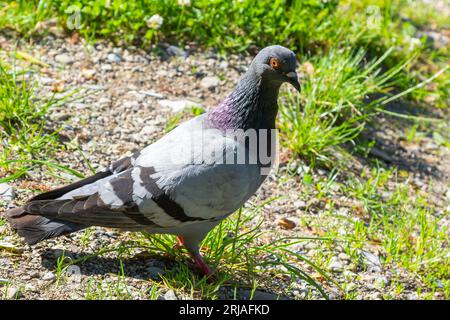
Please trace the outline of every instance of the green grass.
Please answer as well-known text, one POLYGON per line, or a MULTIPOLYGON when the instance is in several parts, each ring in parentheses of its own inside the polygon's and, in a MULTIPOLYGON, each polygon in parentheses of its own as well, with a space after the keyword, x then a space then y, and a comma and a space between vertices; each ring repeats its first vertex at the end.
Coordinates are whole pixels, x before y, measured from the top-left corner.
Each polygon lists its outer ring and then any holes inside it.
POLYGON ((67 94, 60 98, 53 96, 49 98, 36 97, 35 83, 26 76, 32 70, 20 69, 14 65, 10 67, 0 60, 0 139, 2 143, 0 147, 0 181, 5 182, 20 178, 38 167, 45 167, 53 174, 64 171, 77 177, 83 177, 79 172, 59 163, 53 159, 56 151, 62 147, 58 140, 58 129, 55 130, 48 120, 48 113, 55 107, 67 102, 73 93, 67 94))
MULTIPOLYGON (((297 52, 301 61, 308 61, 314 68, 314 79, 308 79, 303 83, 300 101, 290 96, 285 100, 281 125, 286 145, 298 155, 305 156, 311 161, 328 159, 330 154, 335 153, 335 147, 354 140, 364 128, 365 123, 374 115, 373 109, 384 110, 384 104, 368 103, 367 97, 377 94, 386 95, 402 92, 409 93, 402 98, 419 105, 425 103, 444 108, 448 106, 450 71, 444 68, 447 64, 449 56, 449 45, 437 50, 423 41, 412 41, 420 27, 425 27, 425 21, 438 27, 450 25, 450 18, 429 7, 425 10, 411 10, 411 0, 320 1, 255 1, 195 0, 188 6, 180 6, 177 1, 120 1, 84 0, 75 2, 63 0, 1 2, 5 7, 0 13, 0 26, 11 28, 26 36, 47 33, 55 26, 46 22, 53 18, 69 33, 76 32, 93 41, 104 36, 122 45, 135 44, 145 47, 163 40, 182 44, 193 41, 204 47, 211 47, 230 52, 241 52, 254 44, 261 47, 276 43, 281 43, 297 52), (164 18, 160 29, 154 29, 145 22, 156 13, 164 18), (80 25, 77 29, 69 28, 67 22, 72 23, 79 9, 80 25), (440 69, 445 71, 425 85, 417 85, 436 74, 440 69)), ((176 114, 167 125, 168 131, 180 120, 176 114)))
MULTIPOLYGON (((403 90, 419 82, 422 77, 427 78, 445 65, 449 58, 448 46, 436 50, 424 42, 412 40, 418 29, 433 26, 442 27, 450 25, 450 18, 431 6, 426 8, 409 0, 353 0, 341 1, 263 0, 259 1, 195 0, 188 6, 180 6, 177 1, 167 0, 122 1, 90 0, 71 1, 67 0, 43 0, 21 1, 0 1, 0 27, 11 28, 26 36, 45 33, 56 28, 50 21, 55 21, 69 33, 76 32, 93 41, 104 36, 122 45, 134 44, 146 47, 159 41, 186 43, 194 41, 201 46, 217 48, 223 51, 245 51, 250 45, 265 46, 277 43, 287 46, 302 56, 327 52, 331 48, 366 48, 370 57, 379 57, 392 46, 396 49, 385 65, 390 68, 413 56, 417 58, 408 71, 402 72, 403 90), (147 20, 156 13, 164 19, 159 29, 147 26, 147 20), (71 27, 78 18, 80 23, 78 28, 71 27)), ((436 88, 426 88, 413 94, 413 98, 420 101, 432 99, 437 106, 446 107, 450 75, 446 73, 436 84, 436 88)))
POLYGON ((288 46, 298 45, 298 41, 289 39, 293 33, 302 40, 309 40, 312 33, 319 34, 327 30, 328 22, 327 15, 334 12, 338 1, 294 1, 287 5, 284 0, 268 1, 228 1, 220 0, 210 1, 202 0, 192 1, 192 6, 181 6, 175 1, 161 1, 151 0, 122 2, 124 1, 84 0, 75 2, 64 0, 44 0, 42 1, 19 1, 15 2, 3 1, 4 8, 0 17, 0 25, 15 29, 22 33, 36 32, 36 26, 39 22, 55 17, 67 29, 67 22, 73 13, 73 6, 77 7, 81 15, 81 24, 79 32, 88 38, 108 37, 130 43, 152 42, 163 37, 185 42, 194 40, 207 46, 238 49, 242 50, 247 46, 258 41, 266 43, 289 41, 288 46), (164 20, 160 29, 155 30, 148 27, 146 22, 153 14, 159 14, 164 20))
MULTIPOLYGON (((179 6, 177 1, 58 0, 0 1, 0 29, 14 29, 18 38, 38 37, 62 27, 69 34, 77 32, 90 42, 105 38, 124 46, 135 45, 152 50, 154 44, 163 41, 179 45, 194 43, 202 49, 213 48, 225 53, 247 51, 254 45, 261 47, 277 43, 285 45, 296 52, 305 75, 300 94, 283 91, 279 119, 283 147, 290 150, 293 158, 307 160, 311 171, 301 173, 305 189, 300 198, 327 202, 328 207, 320 209, 322 220, 312 220, 307 214, 301 217, 306 225, 325 230, 324 238, 316 239, 324 249, 334 252, 337 246, 342 246, 356 268, 362 271, 361 250, 379 250, 384 268, 404 270, 411 276, 420 278, 421 284, 415 290, 425 298, 433 298, 434 292, 442 292, 446 299, 450 299, 448 228, 445 223, 449 212, 436 207, 429 198, 398 177, 405 174, 376 166, 359 177, 346 171, 352 153, 362 153, 366 158, 375 142, 358 139, 368 123, 376 124, 378 114, 384 112, 406 121, 405 138, 411 144, 431 135, 441 148, 449 148, 446 119, 436 121, 425 115, 395 114, 385 108, 394 101, 421 110, 447 109, 450 94, 449 45, 437 48, 423 39, 416 40, 418 30, 449 28, 450 18, 436 8, 408 0, 349 0, 337 1, 263 0, 259 1, 193 0, 191 6, 179 6), (330 200, 337 192, 351 200, 350 215, 340 214, 341 205, 330 200), (330 170, 329 178, 317 181, 312 172, 324 163, 330 170), (148 27, 147 20, 156 13, 165 19, 159 29, 148 27), (74 23, 79 8, 81 26, 76 29, 69 29, 67 22, 74 23)), ((64 257, 57 261, 57 285, 64 283, 66 268, 71 264, 81 264, 94 256, 115 252, 120 262, 117 281, 113 283, 91 278, 86 288, 86 299, 132 299, 126 284, 126 258, 139 249, 175 260, 175 267, 165 273, 160 281, 150 280, 151 291, 139 293, 143 297, 153 299, 166 289, 171 288, 193 298, 216 299, 220 287, 274 290, 277 294, 285 295, 299 282, 306 282, 311 291, 318 292, 336 286, 325 271, 332 255, 319 251, 310 262, 292 249, 297 243, 314 240, 290 237, 263 244, 257 215, 260 205, 251 210, 240 211, 211 232, 202 244, 206 260, 218 270, 216 283, 210 283, 188 269, 189 256, 173 250, 174 238, 168 235, 154 236, 134 233, 130 241, 115 247, 103 249, 75 262, 64 257), (315 272, 326 278, 325 287, 310 275, 315 272), (286 285, 283 290, 275 284, 279 278, 286 285)), ((33 81, 26 77, 29 70, 16 68, 3 62, 0 66, 0 181, 16 180, 44 165, 53 176, 62 170, 82 178, 80 173, 54 160, 55 152, 63 148, 58 140, 58 129, 47 119, 51 109, 68 101, 37 98, 33 81)), ((180 121, 200 113, 198 108, 171 115, 164 132, 172 130, 180 121)), ((385 298, 395 298, 408 288, 400 276, 391 280, 391 292, 383 294, 385 298)), ((351 300, 357 297, 350 280, 343 285, 344 297, 351 300)), ((87 229, 81 240, 83 247, 87 245, 94 229, 87 229)))
MULTIPOLYGON (((364 270, 365 266, 361 263, 360 254, 361 250, 372 252, 379 251, 383 268, 391 270, 405 270, 410 277, 420 277, 422 284, 416 290, 428 293, 431 298, 434 292, 441 291, 447 300, 450 296, 450 281, 449 277, 450 255, 448 235, 450 231, 449 227, 443 221, 449 217, 450 212, 438 208, 428 200, 429 195, 414 193, 406 181, 395 171, 374 167, 371 171, 363 173, 361 177, 351 176, 338 182, 334 177, 333 181, 326 180, 316 181, 309 187, 320 191, 315 197, 324 199, 332 197, 332 193, 345 195, 346 204, 335 202, 329 203, 329 209, 324 210, 324 217, 318 220, 307 222, 325 231, 325 236, 335 241, 322 243, 323 248, 329 248, 333 253, 337 244, 343 248, 357 269, 364 270), (332 192, 326 186, 331 183, 337 191, 332 192), (340 210, 343 206, 349 214, 343 215, 340 210)), ((321 254, 318 250, 315 262, 325 269, 330 256, 321 254)), ((399 289, 397 293, 386 298, 394 298, 403 291, 399 289)), ((405 279, 398 279, 399 286, 403 284, 405 279)), ((400 174, 407 175, 406 171, 400 174)))
POLYGON ((365 54, 364 50, 344 50, 332 49, 325 55, 315 56, 307 63, 314 67, 314 72, 301 82, 301 90, 300 95, 287 94, 282 101, 282 105, 279 126, 285 146, 297 155, 309 158, 310 162, 318 161, 330 161, 330 155, 335 154, 335 148, 356 138, 364 128, 366 122, 372 118, 376 112, 375 108, 381 103, 378 99, 371 102, 366 101, 368 96, 382 93, 387 95, 395 83, 394 78, 406 63, 397 66, 389 70, 382 71, 380 66, 389 54, 389 50, 380 58, 364 63, 365 54))
POLYGON ((28 85, 24 78, 24 74, 0 65, 0 126, 2 130, 0 132, 0 138, 3 142, 0 155, 0 162, 6 171, 16 171, 20 173, 23 169, 19 166, 18 170, 15 166, 16 162, 9 162, 13 159, 20 161, 21 163, 30 161, 47 150, 53 149, 56 145, 56 133, 49 131, 46 127, 46 114, 54 102, 50 100, 39 103, 34 102, 33 88, 28 85))
POLYGON ((113 252, 117 253, 120 264, 119 276, 117 282, 113 285, 101 281, 93 280, 88 283, 86 295, 87 299, 103 299, 107 297, 118 299, 129 299, 130 295, 124 291, 125 285, 121 284, 125 275, 126 263, 121 261, 127 257, 133 257, 137 250, 152 256, 169 258, 175 262, 174 268, 170 270, 166 269, 160 280, 148 279, 150 290, 150 296, 144 295, 147 299, 157 297, 156 293, 163 289, 172 289, 179 293, 194 299, 217 299, 220 287, 225 286, 234 290, 244 289, 255 290, 272 290, 281 297, 289 295, 291 288, 303 281, 314 291, 327 298, 323 285, 309 275, 313 271, 321 275, 325 279, 327 286, 337 286, 327 273, 305 257, 294 250, 293 246, 298 243, 312 240, 319 241, 328 239, 304 237, 294 237, 282 238, 263 243, 261 239, 268 232, 262 232, 260 228, 262 221, 259 214, 264 204, 245 210, 240 210, 209 233, 201 245, 205 260, 216 270, 215 281, 211 282, 207 278, 197 275, 190 265, 191 259, 186 251, 181 252, 174 248, 176 237, 168 235, 152 235, 144 233, 133 233, 130 241, 124 242, 117 247, 105 247, 87 256, 73 260, 62 257, 58 259, 56 267, 57 273, 62 275, 69 265, 75 264, 81 266, 94 257, 113 252), (276 282, 282 282, 285 289, 280 291, 280 287, 276 282))
MULTIPOLYGON (((104 247, 87 256, 73 260, 62 257, 57 261, 56 272, 63 275, 69 264, 81 266, 92 258, 114 252, 120 262, 117 279, 113 281, 91 279, 87 285, 85 299, 132 299, 126 285, 126 260, 138 253, 173 261, 172 269, 166 269, 160 280, 146 279, 148 291, 139 293, 140 298, 155 299, 165 290, 171 289, 193 299, 218 299, 220 288, 225 287, 237 293, 240 289, 272 291, 282 297, 287 295, 301 283, 306 283, 310 293, 321 294, 326 298, 328 289, 334 288, 347 299, 354 299, 358 296, 351 278, 341 286, 333 281, 333 276, 329 273, 328 264, 337 247, 341 247, 351 260, 346 270, 352 270, 358 274, 367 268, 362 261, 362 251, 377 252, 384 270, 404 270, 409 277, 419 278, 421 283, 416 289, 423 299, 432 298, 435 292, 441 292, 447 300, 450 296, 450 281, 448 272, 450 264, 450 252, 448 244, 449 227, 440 222, 449 216, 450 212, 443 211, 428 202, 428 195, 411 194, 411 190, 407 182, 403 182, 406 173, 380 168, 375 168, 357 177, 336 171, 331 172, 328 178, 320 178, 312 181, 302 194, 304 200, 314 199, 328 202, 319 218, 309 214, 302 216, 302 225, 322 230, 322 236, 297 237, 293 236, 271 240, 263 240, 270 233, 261 231, 262 219, 259 214, 265 203, 236 213, 213 230, 202 243, 202 251, 206 260, 216 271, 214 283, 198 275, 189 267, 190 259, 187 253, 174 248, 176 237, 168 235, 152 235, 144 233, 132 233, 130 240, 113 247, 104 247), (297 251, 296 244, 315 242, 317 246, 316 254, 307 258, 297 251), (330 199, 337 199, 336 194, 345 195, 345 203, 330 199)), ((389 278, 390 283, 383 295, 385 299, 395 299, 405 291, 405 276, 394 276, 389 278)))
MULTIPOLYGON (((278 239, 265 244, 261 243, 261 239, 265 233, 260 231, 261 219, 258 215, 262 205, 249 212, 238 211, 235 216, 224 221, 206 237, 202 245, 205 250, 205 258, 217 271, 217 282, 210 284, 202 279, 199 282, 189 269, 183 264, 181 270, 175 270, 167 274, 163 280, 166 286, 192 293, 193 297, 215 298, 220 285, 225 284, 240 288, 244 287, 257 289, 276 287, 275 280, 288 279, 286 291, 277 293, 281 295, 287 295, 292 285, 300 281, 304 281, 317 290, 321 292, 323 296, 327 297, 320 284, 309 275, 310 270, 318 272, 331 281, 324 271, 316 266, 305 257, 292 250, 292 246, 301 241, 312 240, 307 238, 302 239, 293 237, 278 239), (309 270, 296 267, 301 263, 310 267, 309 270), (202 295, 197 297, 199 287, 202 295), (272 277, 267 277, 268 273, 272 277)), ((171 252, 174 240, 169 236, 161 236, 157 238, 150 236, 146 238, 145 243, 150 243, 159 248, 162 252, 171 252)))
MULTIPOLYGON (((6 220, 5 220, 1 218, 0 219, 0 227, 5 225, 6 224, 6 220)), ((0 233, 0 240, 3 240, 5 235, 2 233, 0 233)), ((1 202, 3 201, 0 201, 0 206, 1 206, 5 205, 1 202)))

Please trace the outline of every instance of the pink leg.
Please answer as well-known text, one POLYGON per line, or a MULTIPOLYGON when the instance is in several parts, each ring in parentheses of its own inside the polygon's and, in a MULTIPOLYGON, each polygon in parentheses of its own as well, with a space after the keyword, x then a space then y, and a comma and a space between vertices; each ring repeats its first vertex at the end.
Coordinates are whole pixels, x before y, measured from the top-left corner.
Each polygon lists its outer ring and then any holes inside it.
MULTIPOLYGON (((194 254, 195 253, 190 253, 190 254, 194 261, 194 266, 200 271, 202 275, 207 276, 208 276, 210 279, 213 273, 212 269, 207 265, 200 253, 194 254)), ((181 249, 185 244, 184 238, 182 236, 178 235, 178 244, 175 245, 176 248, 181 249)))
POLYGON ((202 254, 196 254, 198 255, 191 254, 192 258, 194 259, 196 268, 202 273, 202 275, 209 277, 211 277, 213 273, 212 269, 208 266, 201 255, 202 254))

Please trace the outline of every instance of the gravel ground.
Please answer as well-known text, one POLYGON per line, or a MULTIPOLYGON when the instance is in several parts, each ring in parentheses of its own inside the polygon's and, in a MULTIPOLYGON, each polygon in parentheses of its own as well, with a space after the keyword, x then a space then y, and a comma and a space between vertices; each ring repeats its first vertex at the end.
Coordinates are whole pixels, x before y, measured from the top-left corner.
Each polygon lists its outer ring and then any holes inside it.
MULTIPOLYGON (((39 83, 38 89, 43 96, 65 88, 61 95, 76 89, 85 97, 52 110, 50 123, 55 128, 64 127, 60 134, 69 149, 58 154, 59 160, 86 174, 90 174, 88 162, 81 160, 81 149, 94 169, 98 170, 124 155, 132 153, 163 135, 167 120, 177 111, 188 105, 196 105, 206 109, 215 106, 232 88, 252 58, 232 55, 225 58, 213 52, 199 53, 194 50, 186 57, 179 48, 169 47, 162 58, 140 50, 116 48, 107 43, 99 42, 92 46, 77 38, 61 38, 48 36, 33 43, 22 44, 18 47, 47 65, 27 75, 39 83)), ((4 236, 3 241, 14 244, 15 255, 0 251, 0 279, 11 281, 12 285, 3 289, 5 298, 38 299, 86 299, 87 287, 95 283, 117 283, 119 268, 115 252, 89 260, 76 270, 67 283, 56 286, 55 262, 65 249, 65 255, 76 257, 129 239, 129 234, 101 228, 94 228, 87 245, 81 246, 83 232, 43 242, 33 247, 26 246, 6 225, 0 231, 4 236)), ((393 166, 398 166, 410 172, 411 183, 417 188, 430 192, 436 205, 445 209, 450 195, 446 188, 450 175, 448 149, 439 147, 433 138, 425 137, 417 144, 405 143, 402 129, 393 118, 383 117, 378 120, 383 130, 368 130, 369 134, 379 142, 372 155, 393 166)), ((295 161, 288 164, 282 163, 278 171, 269 178, 250 202, 257 204, 277 196, 283 197, 265 206, 262 212, 264 217, 263 230, 271 230, 268 240, 282 236, 316 236, 321 233, 302 224, 305 219, 320 224, 336 223, 320 215, 326 203, 315 199, 314 192, 306 197, 301 196, 305 192, 300 171, 309 170, 302 162, 295 161), (281 217, 293 222, 294 228, 284 231, 277 222, 281 217), (292 168, 299 171, 299 175, 291 176, 286 172, 292 168)), ((401 277, 406 289, 396 298, 407 299, 419 299, 415 289, 421 285, 419 277, 404 270, 394 270, 380 263, 380 252, 376 250, 364 252, 366 269, 353 264, 338 244, 323 249, 320 242, 310 241, 298 246, 297 250, 313 260, 319 250, 328 251, 333 255, 328 266, 336 282, 350 284, 359 299, 381 299, 384 293, 394 290, 390 279, 401 277)), ((127 259, 125 283, 133 299, 149 299, 149 279, 166 269, 174 268, 174 262, 161 257, 127 259)), ((26 186, 55 187, 62 182, 43 172, 32 172, 26 183, 22 181, 9 184, 15 189, 15 195, 10 205, 19 205, 32 194, 26 186)), ((342 214, 357 220, 345 195, 337 189, 332 196, 342 214)), ((184 299, 183 294, 165 289, 158 293, 161 299, 184 299)), ((298 284, 288 298, 305 298, 305 284, 298 284)), ((357 173, 367 169, 366 158, 355 159, 352 167, 357 173)), ((13 41, 6 37, 0 37, 0 46, 6 51, 13 48, 13 41)), ((337 299, 343 297, 334 288, 326 288, 330 297, 337 299)), ((275 298, 274 294, 262 290, 257 292, 260 298, 275 298)), ((323 170, 315 170, 314 177, 325 177, 330 173, 323 170)), ((238 297, 245 298, 248 292, 242 289, 238 297)))

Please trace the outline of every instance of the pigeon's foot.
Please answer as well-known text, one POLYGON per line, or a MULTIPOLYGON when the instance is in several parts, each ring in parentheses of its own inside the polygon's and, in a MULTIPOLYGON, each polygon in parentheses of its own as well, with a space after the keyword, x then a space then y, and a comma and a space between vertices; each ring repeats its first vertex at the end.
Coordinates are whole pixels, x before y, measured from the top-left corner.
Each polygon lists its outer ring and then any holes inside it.
POLYGON ((212 276, 214 272, 213 271, 207 264, 204 260, 202 256, 199 254, 196 255, 192 254, 195 264, 194 265, 202 274, 203 275, 208 277, 212 276))
MULTIPOLYGON (((190 254, 194 261, 193 267, 199 271, 201 275, 208 277, 208 281, 215 281, 215 277, 213 276, 214 272, 208 265, 204 260, 201 254, 197 252, 190 252, 190 254)), ((184 247, 185 247, 185 241, 183 237, 179 235, 178 236, 178 243, 174 245, 174 248, 180 250, 184 247)))
POLYGON ((214 274, 215 272, 208 265, 204 260, 201 254, 191 254, 191 255, 194 260, 194 266, 202 275, 207 277, 207 281, 210 283, 218 281, 217 280, 216 276, 214 274))

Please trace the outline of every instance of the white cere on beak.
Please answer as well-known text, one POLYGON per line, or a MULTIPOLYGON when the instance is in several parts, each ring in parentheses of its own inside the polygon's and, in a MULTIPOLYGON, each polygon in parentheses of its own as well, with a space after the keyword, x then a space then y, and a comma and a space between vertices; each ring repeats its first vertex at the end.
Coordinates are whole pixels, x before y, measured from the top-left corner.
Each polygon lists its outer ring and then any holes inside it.
POLYGON ((286 76, 292 79, 297 79, 297 73, 295 72, 290 72, 286 74, 286 76))

